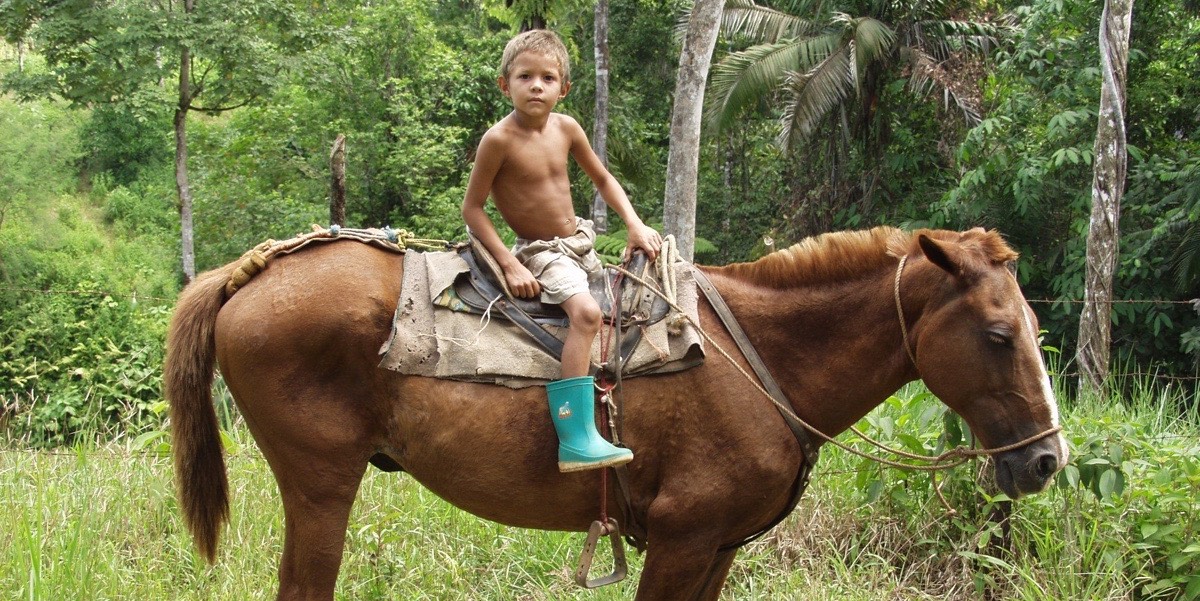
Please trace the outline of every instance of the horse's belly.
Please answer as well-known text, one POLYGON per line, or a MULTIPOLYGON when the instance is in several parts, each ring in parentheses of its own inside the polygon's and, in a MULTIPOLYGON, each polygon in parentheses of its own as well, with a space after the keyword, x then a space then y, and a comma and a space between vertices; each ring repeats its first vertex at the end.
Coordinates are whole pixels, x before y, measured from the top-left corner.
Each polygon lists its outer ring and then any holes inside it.
POLYGON ((389 434, 389 454, 418 481, 445 500, 478 516, 514 526, 561 530, 585 530, 598 513, 600 471, 564 474, 557 470, 557 438, 552 428, 544 388, 534 387, 520 390, 421 378, 407 378, 392 407, 393 430, 389 434))

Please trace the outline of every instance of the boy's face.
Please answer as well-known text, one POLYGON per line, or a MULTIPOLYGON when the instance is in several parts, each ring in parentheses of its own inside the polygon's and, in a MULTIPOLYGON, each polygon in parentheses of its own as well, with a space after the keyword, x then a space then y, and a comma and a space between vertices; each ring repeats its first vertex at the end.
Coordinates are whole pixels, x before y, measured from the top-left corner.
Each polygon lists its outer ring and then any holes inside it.
POLYGON ((540 116, 550 113, 559 100, 565 97, 570 88, 570 83, 562 80, 560 68, 557 61, 552 57, 532 52, 523 52, 511 62, 508 77, 498 77, 498 83, 503 93, 513 101, 514 107, 519 112, 533 116, 540 116))

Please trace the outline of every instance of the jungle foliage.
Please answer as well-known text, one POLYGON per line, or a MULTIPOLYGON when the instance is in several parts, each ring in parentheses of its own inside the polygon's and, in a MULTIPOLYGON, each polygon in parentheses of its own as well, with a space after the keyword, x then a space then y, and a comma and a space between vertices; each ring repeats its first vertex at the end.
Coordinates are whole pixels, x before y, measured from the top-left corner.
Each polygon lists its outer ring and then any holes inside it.
MULTIPOLYGON (((1058 374, 1068 376, 1082 287, 1099 80, 1096 45, 1099 5, 1078 0, 833 0, 728 0, 728 7, 771 18, 732 20, 713 60, 750 69, 767 46, 825 48, 824 61, 780 63, 736 95, 735 107, 702 140, 697 223, 700 262, 747 261, 820 232, 885 224, 907 227, 996 227, 1022 252, 1017 275, 1040 317, 1058 374), (840 84, 818 88, 840 59, 840 84), (825 98, 822 112, 802 103, 825 98)), ((1075 453, 1052 491, 1020 505, 1008 534, 985 514, 1008 503, 964 469, 946 477, 940 487, 961 515, 930 519, 938 482, 920 473, 890 470, 833 453, 822 469, 837 502, 839 530, 816 535, 810 524, 787 526, 730 580, 740 596, 759 595, 769 569, 787 591, 811 556, 832 556, 831 577, 863 572, 905 575, 890 589, 957 590, 1015 598, 1200 598, 1196 515, 1196 381, 1200 360, 1200 273, 1200 19, 1191 0, 1140 0, 1135 6, 1128 95, 1130 176, 1123 207, 1118 299, 1113 311, 1117 370, 1180 378, 1120 377, 1113 397, 1064 399, 1065 424, 1075 453), (1007 536, 1009 550, 996 553, 990 541, 1007 536), (943 583, 948 569, 966 578, 943 583)), ((0 81, 0 440, 6 446, 63 447, 93 436, 147 449, 162 447, 161 362, 167 317, 179 289, 179 220, 173 177, 171 59, 134 48, 149 38, 186 40, 182 23, 157 22, 147 3, 120 3, 138 19, 88 21, 99 3, 0 0, 0 81), (102 26, 107 40, 60 56, 45 53, 102 26), (130 68, 125 78, 99 66, 130 68)), ((581 0, 519 0, 513 13, 502 0, 387 1, 196 3, 245 16, 236 24, 208 22, 222 37, 214 47, 262 52, 249 77, 213 84, 256 100, 232 111, 194 114, 189 121, 198 267, 221 266, 266 238, 284 239, 327 219, 329 147, 339 133, 348 137, 348 222, 353 228, 389 225, 448 240, 463 237, 459 208, 475 146, 485 130, 509 110, 494 81, 500 51, 518 23, 539 15, 564 34, 572 53, 574 86, 561 108, 589 128, 593 104, 592 7, 581 0)), ((660 220, 677 43, 673 35, 686 0, 612 0, 610 165, 648 223, 660 220)), ((914 452, 935 453, 970 436, 925 392, 902 391, 860 424, 871 434, 914 452)), ((404 586, 397 572, 398 527, 390 523, 351 530, 351 542, 374 549, 354 586, 404 586)), ((11 546, 34 563, 54 548, 27 525, 11 546)), ((33 569, 14 571, 15 591, 52 590, 33 569)), ((578 213, 588 211, 593 191, 577 171, 572 191, 578 213)), ((600 241, 609 256, 620 253, 623 231, 600 241)), ((190 554, 185 540, 171 547, 184 569, 190 554)), ((231 63, 212 66, 213 72, 246 73, 231 63)), ((540 563, 530 573, 549 574, 560 564, 540 563)), ((719 105, 722 87, 715 84, 709 106, 719 105)), ((71 503, 87 504, 94 486, 71 503)), ((61 587, 79 587, 73 571, 61 587)))
MULTIPOLYGON (((1081 294, 1098 90, 1097 5, 1076 0, 941 0, 933 2, 730 0, 727 8, 773 17, 731 19, 713 60, 758 77, 739 88, 735 70, 717 68, 710 105, 736 99, 702 141, 697 234, 712 244, 698 249, 698 261, 713 263, 748 260, 821 231, 874 226, 999 228, 1022 254, 1018 274, 1052 344, 1071 357, 1081 294), (754 66, 771 48, 806 48, 803 60, 754 66)), ((160 22, 148 7, 138 18, 107 23, 105 47, 85 44, 69 55, 64 39, 100 39, 92 2, 0 2, 0 72, 6 92, 0 107, 0 395, 21 435, 43 445, 67 442, 84 414, 117 430, 153 420, 165 314, 177 290, 178 219, 172 174, 172 58, 133 50, 147 39, 189 41, 181 24, 160 22), (102 50, 132 74, 115 79, 87 56, 102 50)), ((221 265, 266 238, 285 239, 327 219, 329 145, 339 133, 347 135, 348 226, 400 226, 433 238, 461 239, 460 204, 478 138, 510 109, 494 83, 502 46, 526 14, 512 13, 501 0, 373 3, 257 1, 249 5, 211 4, 210 10, 244 11, 237 27, 214 24, 223 49, 249 44, 265 58, 256 65, 212 64, 213 73, 250 74, 211 85, 256 100, 236 110, 194 114, 188 121, 199 269, 221 265)), ((1200 54, 1200 17, 1185 0, 1144 0, 1135 7, 1129 86, 1130 179, 1123 209, 1118 299, 1113 311, 1118 368, 1195 378, 1200 360, 1200 314, 1188 303, 1200 290, 1200 54)), ((610 166, 647 222, 661 221, 672 89, 679 49, 673 32, 688 3, 683 0, 612 1, 610 166)), ((574 87, 561 108, 590 128, 594 83, 590 2, 541 0, 517 6, 548 17, 571 47, 574 87)), ((592 189, 577 171, 572 189, 578 213, 589 210, 592 189)))

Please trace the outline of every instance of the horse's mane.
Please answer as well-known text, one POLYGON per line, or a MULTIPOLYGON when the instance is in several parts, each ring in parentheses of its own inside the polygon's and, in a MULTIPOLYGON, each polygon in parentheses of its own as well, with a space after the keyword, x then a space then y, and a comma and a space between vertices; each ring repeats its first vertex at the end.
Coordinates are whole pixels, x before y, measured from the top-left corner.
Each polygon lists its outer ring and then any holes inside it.
POLYGON ((978 228, 964 232, 941 230, 918 230, 910 233, 889 226, 881 226, 866 230, 827 233, 808 238, 790 247, 770 254, 752 262, 731 264, 721 268, 727 274, 765 286, 779 288, 820 284, 853 279, 883 267, 894 268, 899 257, 921 253, 917 236, 922 234, 932 239, 954 241, 971 250, 977 251, 992 264, 1002 264, 1017 258, 1017 253, 1010 248, 997 231, 978 228))

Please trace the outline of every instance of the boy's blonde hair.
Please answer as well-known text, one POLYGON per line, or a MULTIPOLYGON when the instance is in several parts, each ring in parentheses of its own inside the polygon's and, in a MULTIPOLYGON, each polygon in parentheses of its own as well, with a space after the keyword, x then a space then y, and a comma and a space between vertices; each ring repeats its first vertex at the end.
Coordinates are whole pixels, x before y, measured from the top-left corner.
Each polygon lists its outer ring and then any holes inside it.
POLYGON ((557 34, 549 30, 541 29, 534 29, 520 34, 509 41, 504 50, 500 67, 500 76, 507 78, 513 61, 521 54, 527 52, 533 52, 553 58, 558 62, 563 81, 570 82, 569 62, 567 50, 564 44, 557 34))

